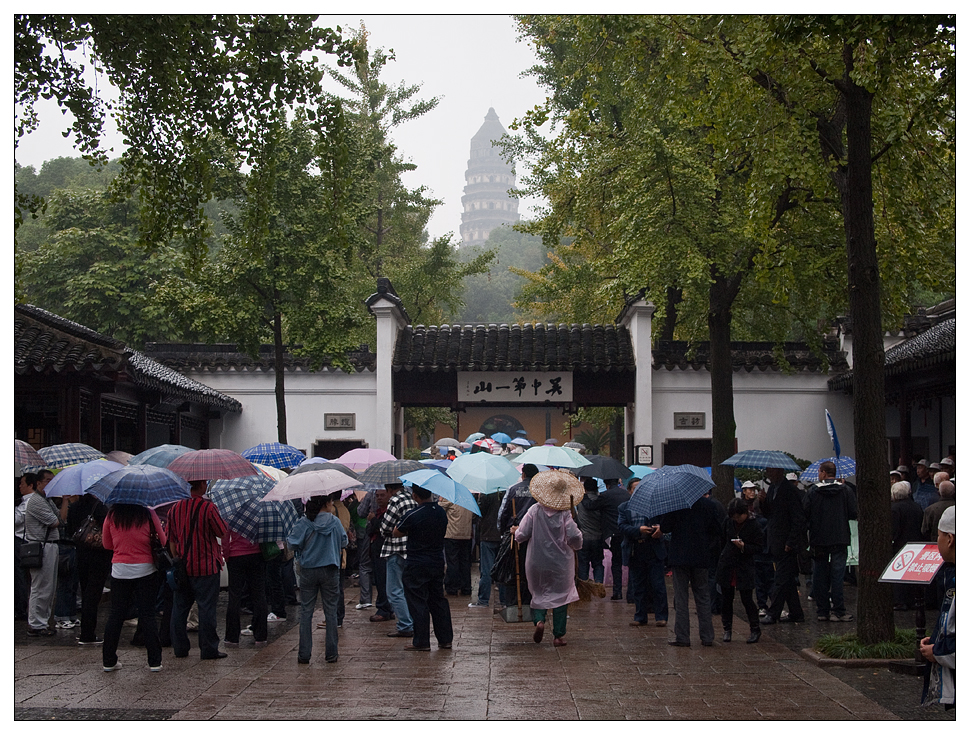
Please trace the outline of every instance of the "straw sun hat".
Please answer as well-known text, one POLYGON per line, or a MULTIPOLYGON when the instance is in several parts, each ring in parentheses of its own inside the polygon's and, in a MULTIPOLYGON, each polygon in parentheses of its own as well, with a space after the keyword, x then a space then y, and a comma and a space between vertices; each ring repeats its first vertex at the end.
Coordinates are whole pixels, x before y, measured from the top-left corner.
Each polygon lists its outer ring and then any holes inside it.
POLYGON ((530 492, 533 497, 539 504, 554 510, 569 510, 583 499, 585 492, 582 482, 575 476, 565 471, 554 469, 537 473, 532 479, 529 486, 530 492))

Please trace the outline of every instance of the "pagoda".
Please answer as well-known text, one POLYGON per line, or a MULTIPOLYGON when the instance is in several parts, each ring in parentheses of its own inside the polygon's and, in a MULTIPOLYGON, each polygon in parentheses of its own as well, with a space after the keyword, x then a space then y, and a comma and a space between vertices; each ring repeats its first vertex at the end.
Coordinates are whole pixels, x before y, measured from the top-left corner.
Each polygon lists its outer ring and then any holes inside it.
POLYGON ((510 196, 507 192, 515 186, 515 176, 511 165, 501 157, 500 149, 496 143, 506 132, 493 107, 489 109, 483 124, 471 140, 470 155, 465 177, 466 183, 462 200, 463 211, 460 232, 463 245, 480 244, 486 240, 493 229, 505 223, 513 223, 519 220, 518 199, 510 196))

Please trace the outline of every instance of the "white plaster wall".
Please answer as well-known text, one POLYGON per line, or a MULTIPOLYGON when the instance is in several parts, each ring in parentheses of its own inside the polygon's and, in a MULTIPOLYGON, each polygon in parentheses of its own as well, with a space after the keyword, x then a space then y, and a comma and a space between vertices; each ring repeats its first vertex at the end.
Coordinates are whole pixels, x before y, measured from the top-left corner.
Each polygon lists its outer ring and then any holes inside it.
MULTIPOLYGON (((349 374, 338 372, 287 373, 285 381, 287 421, 287 443, 311 454, 313 444, 320 440, 360 440, 373 447, 378 435, 379 417, 375 409, 376 393, 376 374, 369 372, 349 374), (352 413, 356 415, 356 430, 324 430, 324 413, 352 413)), ((275 395, 275 376, 273 372, 191 372, 187 375, 240 401, 244 410, 238 414, 225 414, 222 419, 210 421, 210 443, 213 448, 227 448, 238 452, 262 442, 276 441, 278 436, 275 395)), ((385 425, 390 417, 384 417, 385 425)))
MULTIPOLYGON (((828 375, 804 374, 785 375, 779 372, 734 372, 734 404, 738 449, 770 449, 790 452, 797 457, 810 460, 832 456, 832 444, 826 429, 824 411, 828 409, 836 426, 842 454, 852 456, 854 452, 851 397, 828 391, 828 375)), ((662 460, 662 444, 670 439, 711 439, 711 411, 710 374, 704 370, 661 370, 653 371, 653 424, 654 456, 658 464, 662 460), (705 412, 705 426, 703 430, 674 429, 674 412, 705 412)))

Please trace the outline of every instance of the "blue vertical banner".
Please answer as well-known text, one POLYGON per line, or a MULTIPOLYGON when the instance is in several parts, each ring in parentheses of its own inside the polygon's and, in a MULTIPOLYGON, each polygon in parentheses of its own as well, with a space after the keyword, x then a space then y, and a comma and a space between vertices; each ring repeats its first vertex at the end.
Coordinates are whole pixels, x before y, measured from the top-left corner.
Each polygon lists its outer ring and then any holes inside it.
POLYGON ((837 459, 840 457, 840 446, 833 420, 828 410, 826 408, 825 412, 827 428, 830 438, 832 439, 834 452, 837 459))

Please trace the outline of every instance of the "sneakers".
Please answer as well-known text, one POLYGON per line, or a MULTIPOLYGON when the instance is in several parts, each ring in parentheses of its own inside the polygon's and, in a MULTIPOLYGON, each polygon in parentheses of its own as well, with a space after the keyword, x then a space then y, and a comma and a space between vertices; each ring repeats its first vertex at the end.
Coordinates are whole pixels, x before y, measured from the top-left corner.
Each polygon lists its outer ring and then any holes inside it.
POLYGON ((254 634, 251 625, 248 625, 240 631, 240 635, 253 636, 254 634))
POLYGON ((119 661, 112 666, 104 666, 103 669, 104 672, 113 672, 119 670, 123 667, 121 662, 119 661))
POLYGON ((489 608, 489 603, 483 603, 479 601, 473 602, 468 604, 468 608, 489 608))
POLYGON ((280 620, 280 618, 274 613, 270 612, 267 616, 267 622, 274 622, 280 620))
POLYGON ((854 620, 853 615, 849 613, 845 613, 841 615, 837 615, 833 613, 830 616, 830 620, 840 622, 850 622, 854 620))
POLYGON ((358 603, 355 607, 355 609, 359 610, 366 609, 373 607, 372 603, 366 602, 368 603, 358 603))
POLYGON ((149 669, 152 672, 158 672, 162 670, 162 665, 160 664, 156 666, 150 666, 149 669))
POLYGON ((95 639, 88 641, 81 640, 80 638, 77 638, 77 645, 82 646, 95 646, 103 644, 103 638, 97 637, 95 639))
POLYGON ((58 629, 71 629, 75 627, 80 625, 80 620, 66 620, 62 621, 58 621, 55 626, 58 629))
POLYGON ((829 622, 832 618, 829 614, 826 614, 822 615, 818 615, 816 619, 820 622, 829 622))

